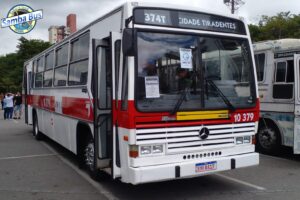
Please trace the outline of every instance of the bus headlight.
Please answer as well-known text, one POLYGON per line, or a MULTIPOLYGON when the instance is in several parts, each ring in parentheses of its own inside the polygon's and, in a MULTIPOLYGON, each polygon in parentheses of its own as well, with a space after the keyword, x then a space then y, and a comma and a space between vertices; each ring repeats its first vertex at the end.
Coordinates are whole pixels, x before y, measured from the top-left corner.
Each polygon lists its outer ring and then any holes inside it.
POLYGON ((244 137, 236 137, 236 144, 238 145, 243 144, 244 137))
POLYGON ((152 153, 152 146, 141 146, 140 149, 140 154, 143 155, 148 155, 152 153))
POLYGON ((251 136, 244 136, 244 142, 245 144, 249 144, 251 141, 251 136))
POLYGON ((144 145, 140 146, 140 154, 141 156, 154 155, 163 154, 164 152, 164 145, 162 144, 157 144, 153 145, 144 145))
POLYGON ((163 145, 154 145, 153 144, 152 149, 153 154, 159 154, 163 153, 163 145))

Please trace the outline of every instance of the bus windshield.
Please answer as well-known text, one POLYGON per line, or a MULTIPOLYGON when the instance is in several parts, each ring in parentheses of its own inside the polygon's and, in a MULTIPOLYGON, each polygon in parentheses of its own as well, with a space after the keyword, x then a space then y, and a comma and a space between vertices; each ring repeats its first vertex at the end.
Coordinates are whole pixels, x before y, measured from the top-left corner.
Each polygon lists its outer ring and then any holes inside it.
POLYGON ((218 36, 205 36, 141 32, 137 32, 137 66, 135 94, 137 109, 143 112, 153 112, 166 111, 172 113, 179 111, 189 111, 209 109, 230 109, 253 107, 255 104, 255 89, 253 67, 248 40, 241 38, 226 38, 218 36))

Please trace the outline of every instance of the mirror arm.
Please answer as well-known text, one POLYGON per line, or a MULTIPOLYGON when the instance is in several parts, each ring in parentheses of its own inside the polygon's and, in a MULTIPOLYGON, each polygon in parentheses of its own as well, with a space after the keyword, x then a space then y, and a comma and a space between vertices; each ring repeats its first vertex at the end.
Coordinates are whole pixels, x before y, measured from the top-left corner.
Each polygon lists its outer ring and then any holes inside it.
POLYGON ((127 29, 129 24, 132 20, 133 22, 133 16, 130 17, 125 20, 125 26, 127 29))

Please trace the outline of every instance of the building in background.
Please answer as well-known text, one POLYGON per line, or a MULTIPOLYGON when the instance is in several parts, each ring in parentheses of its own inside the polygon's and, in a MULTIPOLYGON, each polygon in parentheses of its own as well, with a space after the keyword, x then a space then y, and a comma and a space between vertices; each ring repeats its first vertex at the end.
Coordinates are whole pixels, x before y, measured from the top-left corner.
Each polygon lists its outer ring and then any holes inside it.
POLYGON ((50 26, 48 30, 49 34, 49 42, 53 44, 54 43, 56 43, 61 41, 65 38, 66 34, 65 36, 65 31, 66 27, 64 26, 50 26))
POLYGON ((71 34, 77 31, 76 22, 76 14, 69 14, 67 17, 67 24, 66 22, 67 28, 70 33, 71 34))
POLYGON ((49 38, 49 42, 53 44, 61 41, 66 37, 73 33, 77 31, 76 20, 76 14, 69 14, 66 19, 66 26, 51 26, 48 28, 49 38))

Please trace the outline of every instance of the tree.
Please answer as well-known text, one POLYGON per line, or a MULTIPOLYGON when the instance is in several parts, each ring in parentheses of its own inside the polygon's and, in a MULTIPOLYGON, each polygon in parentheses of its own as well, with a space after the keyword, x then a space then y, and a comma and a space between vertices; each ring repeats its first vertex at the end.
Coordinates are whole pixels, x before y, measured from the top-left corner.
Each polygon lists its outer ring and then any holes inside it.
POLYGON ((19 38, 19 44, 17 45, 17 49, 16 53, 11 53, 4 56, 0 56, 0 92, 5 92, 9 90, 13 91, 13 92, 17 90, 20 91, 21 89, 22 77, 23 73, 23 65, 26 60, 41 52, 52 45, 48 42, 45 42, 41 40, 35 40, 37 39, 29 40, 24 37, 20 37, 22 38, 19 38))
POLYGON ((271 16, 271 17, 263 15, 260 20, 258 24, 258 25, 251 24, 250 23, 249 28, 251 35, 253 41, 270 40, 285 38, 300 38, 300 15, 296 15, 292 14, 289 12, 280 12, 275 16, 271 16))
POLYGON ((41 52, 51 46, 51 44, 42 40, 39 40, 35 39, 29 40, 24 37, 20 37, 22 38, 19 38, 19 43, 17 46, 17 52, 21 59, 29 59, 35 55, 41 52))

